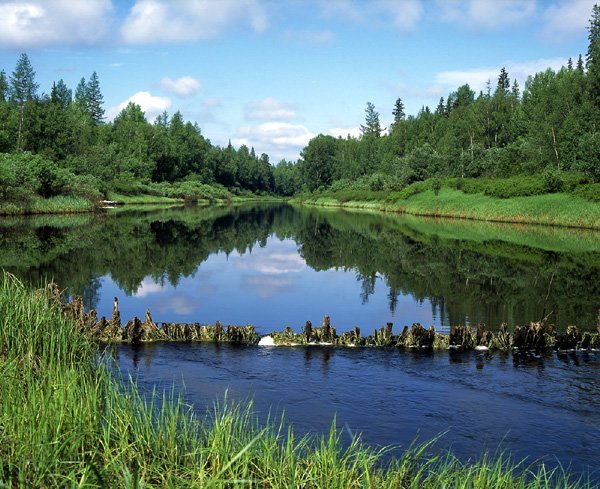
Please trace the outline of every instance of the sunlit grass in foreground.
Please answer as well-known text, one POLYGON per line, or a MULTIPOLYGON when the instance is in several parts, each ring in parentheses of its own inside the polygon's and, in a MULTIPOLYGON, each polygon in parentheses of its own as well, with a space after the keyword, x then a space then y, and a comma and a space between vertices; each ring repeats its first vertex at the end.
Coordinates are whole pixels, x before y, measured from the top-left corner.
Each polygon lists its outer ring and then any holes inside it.
POLYGON ((383 488, 416 487, 587 487, 587 482, 570 478, 567 472, 559 469, 551 470, 540 464, 528 466, 501 455, 491 457, 484 455, 474 463, 463 463, 450 453, 433 455, 432 442, 410 447, 391 463, 384 462, 385 451, 376 451, 365 446, 357 439, 344 447, 334 424, 327 435, 297 437, 281 419, 274 419, 261 426, 253 413, 251 403, 242 405, 224 402, 202 417, 196 416, 180 396, 174 394, 142 396, 134 382, 124 382, 114 376, 98 354, 96 345, 64 317, 46 294, 28 291, 15 277, 3 273, 0 277, 0 485, 11 487, 281 487, 334 488, 372 487, 383 488))

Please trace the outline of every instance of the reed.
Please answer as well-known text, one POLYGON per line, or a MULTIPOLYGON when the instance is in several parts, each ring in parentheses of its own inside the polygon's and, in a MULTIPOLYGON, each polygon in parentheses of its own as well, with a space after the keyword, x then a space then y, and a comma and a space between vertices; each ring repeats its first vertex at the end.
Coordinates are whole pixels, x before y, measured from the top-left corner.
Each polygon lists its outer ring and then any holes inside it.
POLYGON ((11 202, 9 201, 0 203, 0 215, 17 215, 40 214, 71 214, 92 212, 94 207, 91 201, 81 197, 69 196, 57 196, 46 199, 39 197, 33 198, 24 202, 11 202))
POLYGON ((542 464, 527 466, 505 457, 482 457, 479 461, 462 462, 450 453, 434 454, 433 441, 409 447, 394 462, 384 462, 385 451, 377 451, 365 446, 356 438, 345 447, 334 423, 327 435, 297 437, 281 417, 259 425, 251 403, 235 404, 226 399, 200 417, 173 391, 165 393, 141 393, 134 381, 120 378, 108 355, 103 355, 95 343, 58 304, 55 289, 30 292, 14 277, 5 273, 0 276, 0 487, 223 487, 387 488, 410 487, 592 487, 588 480, 573 480, 568 472, 559 468, 550 471, 542 464))

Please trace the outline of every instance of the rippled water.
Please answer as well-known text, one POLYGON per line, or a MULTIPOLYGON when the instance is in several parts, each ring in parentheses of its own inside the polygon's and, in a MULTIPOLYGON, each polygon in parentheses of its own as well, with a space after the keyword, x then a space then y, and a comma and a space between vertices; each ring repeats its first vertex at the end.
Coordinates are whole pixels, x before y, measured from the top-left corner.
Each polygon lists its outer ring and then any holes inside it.
POLYGON ((159 344, 137 347, 117 346, 118 363, 124 373, 136 376, 143 387, 150 389, 156 385, 166 388, 185 385, 186 398, 200 414, 217 399, 223 399, 226 391, 229 398, 242 401, 252 398, 258 415, 264 420, 268 413, 285 413, 285 418, 293 424, 297 433, 328 431, 335 414, 338 426, 347 434, 359 434, 364 441, 376 446, 397 445, 404 448, 416 438, 425 441, 445 432, 435 446, 440 449, 449 447, 463 459, 480 457, 483 450, 512 452, 516 459, 527 457, 530 464, 541 458, 551 466, 559 462, 578 471, 592 470, 594 478, 600 480, 600 412, 600 352, 558 355, 551 353, 542 357, 477 353, 434 352, 429 353, 367 348, 285 347, 239 347, 205 344, 159 344))

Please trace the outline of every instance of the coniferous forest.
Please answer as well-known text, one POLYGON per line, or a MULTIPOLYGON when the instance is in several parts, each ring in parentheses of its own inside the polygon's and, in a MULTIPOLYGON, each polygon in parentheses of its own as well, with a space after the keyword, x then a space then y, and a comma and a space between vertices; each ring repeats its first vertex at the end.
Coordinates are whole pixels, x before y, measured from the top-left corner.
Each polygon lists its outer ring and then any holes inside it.
POLYGON ((130 102, 112 121, 105 121, 100 78, 95 71, 72 89, 59 79, 49 87, 40 87, 27 53, 20 56, 13 71, 0 70, 0 196, 5 203, 19 204, 34 199, 67 195, 94 202, 113 194, 176 197, 229 198, 233 195, 272 194, 291 196, 303 191, 332 191, 397 192, 424 180, 434 191, 446 185, 503 198, 557 192, 573 192, 589 200, 599 200, 600 188, 600 6, 593 8, 588 30, 589 50, 557 71, 550 69, 530 76, 522 88, 505 69, 478 94, 466 83, 439 100, 437 107, 424 106, 416 115, 406 115, 401 97, 389 108, 394 120, 388 129, 381 126, 378 109, 368 101, 360 137, 337 138, 320 134, 307 144, 296 163, 283 160, 273 167, 267 154, 256 155, 254 148, 213 145, 197 124, 184 120, 181 113, 163 114, 150 123, 139 106, 130 102))

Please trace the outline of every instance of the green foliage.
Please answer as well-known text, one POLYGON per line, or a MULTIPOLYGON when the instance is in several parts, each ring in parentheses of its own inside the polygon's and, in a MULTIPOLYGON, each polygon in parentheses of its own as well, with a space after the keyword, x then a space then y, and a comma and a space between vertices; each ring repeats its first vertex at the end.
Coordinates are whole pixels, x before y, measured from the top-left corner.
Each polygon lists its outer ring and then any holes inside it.
POLYGON ((584 135, 580 140, 578 151, 578 160, 576 164, 577 169, 581 171, 589 177, 594 182, 600 182, 600 133, 584 135))
POLYGON ((547 168, 544 172, 538 175, 526 176, 522 175, 508 178, 498 179, 479 178, 475 179, 468 178, 449 181, 449 185, 468 194, 482 193, 488 196, 500 198, 508 198, 540 195, 551 193, 559 192, 563 190, 576 188, 582 181, 582 175, 578 173, 568 173, 560 172, 552 168, 547 168))
POLYGON ((572 194, 578 197, 594 202, 600 202, 600 183, 592 183, 578 186, 572 191, 572 194))
POLYGON ((22 106, 25 102, 33 100, 37 97, 37 91, 39 87, 35 80, 35 73, 27 55, 28 54, 22 53, 10 78, 10 100, 18 106, 22 106))

